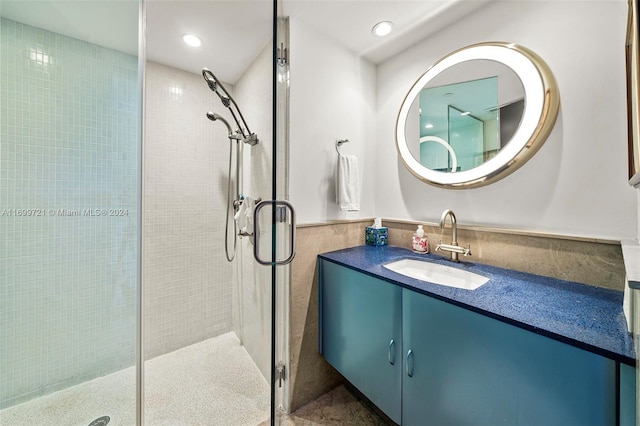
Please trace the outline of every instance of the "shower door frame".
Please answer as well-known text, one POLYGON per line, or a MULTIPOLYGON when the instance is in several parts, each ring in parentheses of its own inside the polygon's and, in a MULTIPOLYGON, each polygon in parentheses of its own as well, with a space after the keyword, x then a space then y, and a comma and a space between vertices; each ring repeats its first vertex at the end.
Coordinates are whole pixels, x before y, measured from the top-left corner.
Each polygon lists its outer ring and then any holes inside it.
POLYGON ((142 283, 144 278, 143 259, 144 235, 143 231, 145 199, 144 172, 144 164, 145 130, 146 126, 145 119, 145 110, 146 100, 145 96, 146 48, 146 0, 139 0, 138 51, 138 86, 140 103, 139 107, 140 121, 140 140, 138 156, 139 162, 138 185, 140 196, 138 214, 138 275, 136 321, 136 363, 135 367, 136 387, 136 425, 140 426, 144 424, 144 348, 143 344, 144 330, 144 302, 144 291, 142 283))
MULTIPOLYGON (((273 200, 289 200, 289 65, 286 53, 289 47, 289 19, 280 15, 278 11, 280 4, 279 0, 273 0, 272 75, 273 120, 272 125, 272 194, 273 200), (279 172, 284 176, 282 188, 278 187, 279 172), (278 157, 279 147, 283 158, 278 157)), ((271 425, 276 424, 280 414, 289 412, 289 327, 289 302, 291 275, 290 262, 295 254, 295 247, 288 247, 293 252, 287 264, 281 265, 272 264, 271 269, 272 300, 271 387, 271 425)), ((278 246, 282 246, 276 231, 276 218, 274 213, 272 220, 272 256, 275 263, 278 246)), ((286 237, 281 235, 282 240, 287 241, 286 237)))

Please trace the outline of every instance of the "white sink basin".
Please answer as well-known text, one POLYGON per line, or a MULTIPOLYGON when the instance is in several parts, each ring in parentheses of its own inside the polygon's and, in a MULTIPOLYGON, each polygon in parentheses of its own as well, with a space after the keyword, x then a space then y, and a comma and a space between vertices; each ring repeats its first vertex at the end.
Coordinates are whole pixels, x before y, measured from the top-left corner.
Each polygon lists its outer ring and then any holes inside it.
POLYGON ((403 275, 436 284, 452 287, 470 290, 475 290, 490 280, 488 278, 475 273, 445 265, 412 259, 404 259, 383 265, 386 268, 403 275))

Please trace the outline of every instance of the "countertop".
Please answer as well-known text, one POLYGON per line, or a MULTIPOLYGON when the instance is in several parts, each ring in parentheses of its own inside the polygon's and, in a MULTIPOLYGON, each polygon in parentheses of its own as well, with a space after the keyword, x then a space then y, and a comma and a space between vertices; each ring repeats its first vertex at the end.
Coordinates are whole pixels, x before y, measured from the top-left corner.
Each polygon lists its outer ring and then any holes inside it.
POLYGON ((621 242, 621 244, 624 262, 629 287, 636 290, 640 289, 640 243, 637 241, 626 240, 621 242))
POLYGON ((441 256, 430 254, 416 254, 407 249, 390 246, 360 246, 322 254, 318 257, 361 272, 511 324, 635 367, 635 357, 632 335, 627 332, 623 308, 623 292, 475 263, 464 260, 457 264, 441 256), (490 278, 489 282, 475 290, 465 290, 430 283, 401 275, 381 266, 405 258, 431 261, 465 269, 490 278))

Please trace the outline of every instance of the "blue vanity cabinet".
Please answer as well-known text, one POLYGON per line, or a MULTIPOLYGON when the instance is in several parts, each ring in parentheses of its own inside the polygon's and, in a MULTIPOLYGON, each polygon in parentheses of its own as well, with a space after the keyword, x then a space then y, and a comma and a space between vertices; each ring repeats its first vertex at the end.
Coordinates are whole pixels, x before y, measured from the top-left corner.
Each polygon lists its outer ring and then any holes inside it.
POLYGON ((614 361, 451 304, 409 290, 403 289, 403 322, 404 364, 402 425, 430 424, 445 425, 563 425, 616 425, 616 369, 614 361))
POLYGON ((636 393, 636 368, 622 363, 620 365, 620 426, 636 426, 636 406, 637 402, 636 393))
POLYGON ((390 418, 400 424, 401 407, 402 351, 401 311, 402 295, 402 288, 387 282, 326 261, 319 261, 320 280, 319 297, 320 351, 324 358, 390 418))
POLYGON ((620 381, 615 361, 450 303, 322 259, 319 263, 320 282, 319 295, 320 351, 327 361, 395 422, 407 426, 432 424, 440 426, 485 425, 577 426, 626 424, 632 412, 633 395, 624 389, 632 389, 633 368, 620 368, 620 381), (618 404, 617 394, 630 395, 618 404))

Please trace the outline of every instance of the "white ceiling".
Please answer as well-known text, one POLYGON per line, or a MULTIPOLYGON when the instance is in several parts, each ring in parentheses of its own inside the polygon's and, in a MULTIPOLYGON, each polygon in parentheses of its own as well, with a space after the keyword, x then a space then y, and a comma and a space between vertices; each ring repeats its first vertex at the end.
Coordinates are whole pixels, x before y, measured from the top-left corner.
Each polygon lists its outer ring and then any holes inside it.
POLYGON ((489 0, 311 0, 284 0, 283 5, 283 14, 299 20, 332 38, 357 54, 376 64, 385 60, 486 4, 489 0), (394 28, 391 34, 385 37, 372 36, 371 29, 377 23, 385 20, 394 22, 394 28))
MULTIPOLYGON (((235 83, 253 60, 272 38, 272 24, 273 4, 271 0, 146 0, 147 22, 147 59, 196 73, 204 67, 211 69, 224 82, 235 83), (184 33, 194 33, 204 41, 201 48, 187 47, 179 38, 184 33)), ((375 63, 381 62, 454 21, 484 5, 488 0, 284 0, 279 2, 281 14, 300 21, 342 44, 347 48, 375 63), (383 19, 395 22, 394 31, 384 39, 371 35, 372 26, 383 19)), ((0 0, 0 14, 10 19, 107 47, 133 54, 137 52, 138 2, 130 0, 0 0)))
POLYGON ((135 54, 137 50, 138 5, 136 1, 110 0, 0 0, 0 15, 12 20, 103 46, 112 48, 128 53, 135 54))
POLYGON ((273 6, 271 1, 259 0, 212 1, 196 0, 147 0, 147 59, 199 74, 203 67, 209 68, 224 82, 235 83, 251 63, 272 38, 272 25, 273 6), (195 48, 185 45, 180 38, 183 33, 193 33, 204 41, 201 47, 195 48))

